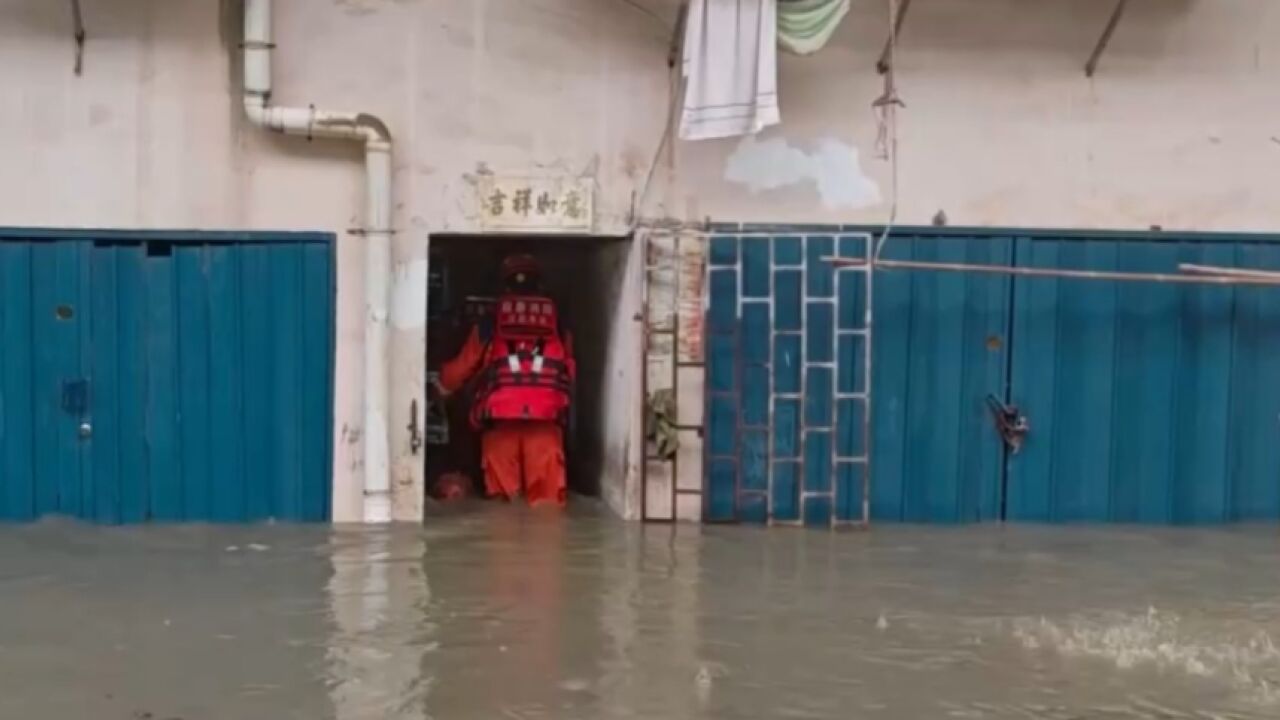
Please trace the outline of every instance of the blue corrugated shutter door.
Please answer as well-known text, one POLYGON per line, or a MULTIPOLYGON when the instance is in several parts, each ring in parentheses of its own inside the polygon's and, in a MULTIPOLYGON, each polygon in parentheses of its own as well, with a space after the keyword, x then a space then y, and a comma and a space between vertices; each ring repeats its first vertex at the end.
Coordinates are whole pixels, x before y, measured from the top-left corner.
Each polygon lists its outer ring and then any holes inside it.
MULTIPOLYGON (((1280 288, 1121 282, 884 269, 875 277, 870 506, 873 521, 944 522, 976 521, 1197 523, 1280 520, 1280 288), (1017 406, 1031 426, 1019 453, 1009 453, 995 429, 987 398, 1017 406)), ((833 273, 821 258, 833 254, 862 256, 861 240, 838 232, 799 228, 771 233, 725 231, 710 239, 707 363, 706 518, 717 521, 824 524, 858 517, 863 474, 857 406, 865 386, 857 360, 863 311, 860 273, 833 273)), ((1145 272, 1176 272, 1179 263, 1280 270, 1280 246, 1273 237, 1126 233, 1013 233, 904 229, 886 246, 884 258, 951 263, 1145 272)))
POLYGON ((201 241, 198 237, 175 241, 151 234, 137 238, 0 238, 0 334, 4 349, 0 363, 0 518, 20 521, 54 513, 107 523, 196 521, 233 522, 260 520, 321 521, 329 518, 333 319, 332 242, 328 236, 301 235, 201 241))
MULTIPOLYGON (((1122 283, 1021 277, 1016 282, 1011 398, 1028 416, 1032 429, 1022 452, 1009 459, 1008 518, 1012 521, 1202 523, 1280 519, 1280 325, 1280 288, 1266 287, 1122 283)), ((1155 234, 1144 239, 1026 237, 1017 241, 1018 265, 1170 273, 1181 263, 1280 270, 1280 247, 1260 241, 1162 238, 1155 234)))
MULTIPOLYGON (((1010 277, 996 275, 888 270, 877 272, 874 303, 873 480, 870 487, 872 520, 941 523, 999 520, 1004 451, 988 414, 987 396, 1004 397, 1007 376, 1010 277)), ((914 235, 889 241, 882 256, 888 259, 1006 266, 1012 259, 1010 238, 914 235)))

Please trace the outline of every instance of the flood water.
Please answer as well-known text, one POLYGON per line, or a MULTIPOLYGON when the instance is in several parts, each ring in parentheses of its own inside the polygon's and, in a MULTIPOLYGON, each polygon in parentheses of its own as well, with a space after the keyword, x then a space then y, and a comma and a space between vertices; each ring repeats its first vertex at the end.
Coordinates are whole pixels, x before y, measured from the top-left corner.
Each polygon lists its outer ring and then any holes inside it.
POLYGON ((580 506, 567 517, 518 507, 474 506, 430 519, 426 528, 375 529, 154 527, 98 528, 61 522, 0 529, 0 718, 163 720, 314 718, 360 719, 865 718, 1199 719, 1280 718, 1280 534, 1275 530, 1162 530, 879 527, 868 533, 627 525, 580 506))

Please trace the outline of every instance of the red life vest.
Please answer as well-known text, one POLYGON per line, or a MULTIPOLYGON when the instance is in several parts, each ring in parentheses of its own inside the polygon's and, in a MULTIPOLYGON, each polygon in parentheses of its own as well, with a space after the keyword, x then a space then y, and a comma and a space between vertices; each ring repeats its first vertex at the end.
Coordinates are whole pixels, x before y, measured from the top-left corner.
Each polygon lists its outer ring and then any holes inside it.
POLYGON ((495 421, 522 420, 565 422, 570 404, 572 380, 571 358, 561 336, 555 304, 547 297, 506 295, 499 298, 491 318, 490 336, 472 415, 473 425, 483 427, 495 421))

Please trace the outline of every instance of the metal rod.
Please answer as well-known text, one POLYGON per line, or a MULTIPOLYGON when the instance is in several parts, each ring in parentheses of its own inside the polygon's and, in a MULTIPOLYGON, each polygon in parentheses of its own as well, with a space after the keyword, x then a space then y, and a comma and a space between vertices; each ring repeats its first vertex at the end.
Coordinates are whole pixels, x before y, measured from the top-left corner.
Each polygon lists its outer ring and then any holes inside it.
POLYGON ((889 71, 891 63, 891 54, 892 44, 901 33, 907 12, 911 4, 911 0, 902 0, 898 12, 893 33, 893 37, 886 40, 885 45, 879 58, 876 65, 878 73, 883 75, 889 71))
MULTIPOLYGON (((942 263, 877 259, 874 263, 874 269, 897 269, 954 272, 971 272, 991 274, 1107 281, 1123 281, 1215 285, 1250 285, 1269 286, 1280 285, 1280 272, 1274 275, 1218 274, 1180 275, 1176 274, 1098 271, 955 263, 942 263)), ((836 267, 866 267, 866 261, 861 259, 839 258, 826 258, 836 267)))
POLYGON ((1116 29, 1127 6, 1129 0, 1118 0, 1106 27, 1087 63, 1085 68, 1086 76, 1092 78, 1096 71, 1100 58, 1110 41, 1113 34, 1116 29))
POLYGON ((1183 263, 1178 266, 1180 271, 1191 274, 1213 276, 1242 277, 1252 278, 1275 279, 1280 280, 1280 272, 1251 269, 1216 266, 1211 266, 1183 263))
POLYGON ((864 355, 863 381, 864 385, 862 443, 862 453, 865 460, 863 467, 863 482, 861 504, 862 525, 870 526, 870 505, 873 468, 872 461, 873 383, 874 291, 874 281, 876 268, 880 262, 876 256, 876 242, 872 234, 867 234, 863 236, 866 272, 865 277, 865 295, 863 347, 864 355))
MULTIPOLYGON (((649 309, 649 290, 651 267, 649 263, 650 233, 642 231, 634 234, 634 243, 639 247, 631 252, 641 252, 642 269, 640 283, 640 306, 641 324, 639 341, 640 364, 639 380, 640 385, 642 421, 641 426, 642 457, 648 455, 649 435, 648 364, 650 343, 651 339, 648 330, 650 326, 649 309)), ((647 499, 648 495, 648 461, 642 461, 639 468, 640 498, 640 512, 641 522, 650 522, 647 499)))
POLYGON ((83 53, 86 35, 84 26, 80 0, 71 0, 72 12, 74 28, 75 52, 74 73, 78 76, 82 75, 83 65, 83 53))

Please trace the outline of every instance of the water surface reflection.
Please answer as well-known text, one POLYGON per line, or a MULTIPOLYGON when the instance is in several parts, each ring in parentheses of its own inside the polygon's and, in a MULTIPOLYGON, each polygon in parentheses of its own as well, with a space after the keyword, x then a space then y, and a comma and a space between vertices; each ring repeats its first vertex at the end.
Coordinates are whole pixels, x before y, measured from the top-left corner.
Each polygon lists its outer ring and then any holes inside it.
POLYGON ((879 528, 868 534, 627 525, 580 506, 567 517, 520 507, 477 505, 429 519, 425 528, 175 527, 99 528, 60 522, 0 529, 0 717, 201 719, 654 718, 1279 718, 1280 547, 1274 530, 1116 530, 1092 528, 879 528))

